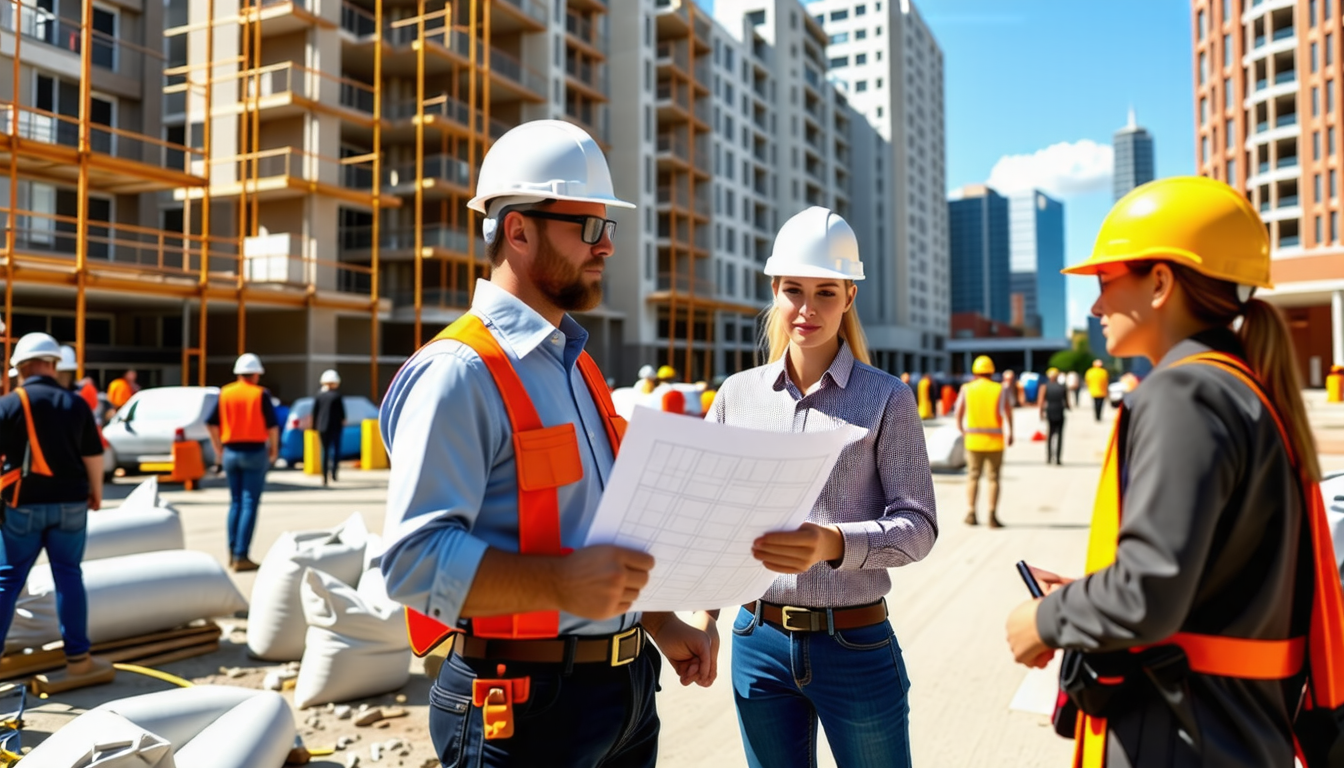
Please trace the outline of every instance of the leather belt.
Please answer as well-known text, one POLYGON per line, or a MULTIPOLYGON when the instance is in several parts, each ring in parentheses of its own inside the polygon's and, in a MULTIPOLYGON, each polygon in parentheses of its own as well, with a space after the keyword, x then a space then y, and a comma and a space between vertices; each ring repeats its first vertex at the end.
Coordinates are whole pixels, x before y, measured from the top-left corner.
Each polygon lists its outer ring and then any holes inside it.
MULTIPOLYGON (((884 599, 864 606, 831 609, 784 606, 763 602, 760 615, 762 620, 786 631, 795 632, 813 632, 852 629, 869 626, 885 621, 889 617, 884 599)), ((753 602, 743 606, 748 612, 756 613, 757 602, 753 602)))
POLYGON ((453 651, 466 658, 531 663, 602 663, 615 667, 627 665, 639 657, 646 644, 645 633, 641 625, 608 637, 586 639, 570 636, 555 639, 521 640, 486 638, 461 634, 454 640, 453 651))

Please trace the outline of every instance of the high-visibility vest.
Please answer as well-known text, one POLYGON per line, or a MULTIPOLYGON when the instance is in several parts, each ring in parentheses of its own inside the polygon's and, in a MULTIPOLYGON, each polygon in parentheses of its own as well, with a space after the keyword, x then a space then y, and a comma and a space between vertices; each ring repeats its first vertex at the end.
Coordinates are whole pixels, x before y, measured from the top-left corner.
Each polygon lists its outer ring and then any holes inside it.
POLYGON ((97 421, 99 405, 96 388, 91 381, 86 380, 77 393, 85 402, 89 406, 90 410, 95 416, 97 421))
POLYGON ((685 395, 681 391, 674 388, 670 388, 663 393, 660 399, 660 409, 666 412, 675 413, 684 415, 686 411, 685 395))
MULTIPOLYGON (((1298 475, 1311 542, 1310 555, 1313 559, 1313 600, 1308 635, 1278 641, 1180 633, 1157 645, 1177 645, 1185 651, 1191 671, 1202 674, 1247 679, 1272 680, 1289 678, 1299 673, 1305 660, 1309 669, 1306 706, 1330 710, 1344 706, 1344 594, 1336 564, 1332 538, 1318 484, 1307 477, 1289 439, 1287 428, 1250 368, 1240 359, 1220 353, 1208 352, 1186 358, 1172 365, 1199 364, 1214 365, 1234 375, 1256 394, 1276 424, 1291 463, 1298 475)), ((1086 567, 1088 574, 1114 564, 1117 555, 1122 507, 1120 483, 1119 430, 1122 419, 1117 419, 1106 455, 1095 504, 1088 545, 1086 567)), ((1103 768, 1106 763, 1107 720, 1080 713, 1076 722, 1074 768, 1103 768)), ((1299 758, 1307 768, 1319 768, 1308 760, 1295 737, 1299 758)))
POLYGON ((53 473, 46 461, 37 436, 28 394, 22 386, 15 390, 23 409, 28 442, 27 454, 18 466, 0 476, 0 496, 6 491, 10 491, 10 496, 4 500, 11 506, 19 507, 22 479, 30 473, 52 478, 53 473))
POLYGON ((1109 384, 1109 374, 1104 368, 1098 367, 1092 367, 1087 370, 1085 378, 1089 393, 1094 398, 1099 398, 1106 397, 1109 384))
POLYGON ((1003 451, 1005 446, 1003 424, 1002 405, 1004 397, 1004 391, 1001 385, 988 378, 978 378, 962 387, 965 400, 965 439, 964 446, 966 450, 981 452, 1003 451))
POLYGON ((932 386, 932 380, 927 374, 920 379, 918 386, 918 410, 921 419, 929 419, 933 418, 933 406, 931 394, 932 386))
MULTIPOLYGON (((569 422, 545 428, 524 385, 502 347, 479 317, 467 313, 435 337, 430 343, 446 339, 456 340, 473 349, 486 365, 502 398, 513 435, 518 491, 519 554, 563 555, 557 488, 582 480, 583 471, 574 424, 569 422)), ((556 637, 559 629, 558 611, 546 611, 471 619, 472 635, 491 638, 528 639, 556 637)), ((618 416, 600 370, 590 356, 583 351, 576 362, 591 396, 601 414, 614 457, 625 430, 626 420, 618 416)), ((411 648, 417 656, 425 656, 457 630, 409 608, 405 615, 411 648)))
POLYGON ((127 402, 134 393, 130 384, 122 378, 114 379, 108 386, 107 393, 108 400, 114 407, 119 408, 127 402))
POLYGON ((236 443, 264 443, 268 441, 269 433, 264 417, 262 399, 265 395, 265 390, 261 387, 245 381, 236 381, 221 388, 218 403, 221 438, 221 442, 226 445, 236 443))

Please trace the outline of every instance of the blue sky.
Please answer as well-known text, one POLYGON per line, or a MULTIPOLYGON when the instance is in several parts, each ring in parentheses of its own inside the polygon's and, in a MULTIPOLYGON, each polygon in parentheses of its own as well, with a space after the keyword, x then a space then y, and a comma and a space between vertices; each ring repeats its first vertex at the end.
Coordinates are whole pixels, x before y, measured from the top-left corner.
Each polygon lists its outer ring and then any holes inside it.
MULTIPOLYGON (((1129 107, 1154 136, 1158 176, 1194 173, 1194 119, 1189 0, 914 0, 945 54, 948 190, 993 179, 1000 186, 1038 184, 1066 204, 1066 263, 1083 260, 1112 201, 1109 155, 1112 133, 1126 123, 1129 107)), ((1093 281, 1070 277, 1070 325, 1082 326, 1096 290, 1093 281)))

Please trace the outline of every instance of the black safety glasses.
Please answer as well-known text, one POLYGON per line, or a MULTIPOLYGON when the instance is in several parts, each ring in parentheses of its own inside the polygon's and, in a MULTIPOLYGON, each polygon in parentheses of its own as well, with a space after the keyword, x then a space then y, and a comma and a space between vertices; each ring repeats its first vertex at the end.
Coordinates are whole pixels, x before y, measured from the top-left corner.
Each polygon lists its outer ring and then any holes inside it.
POLYGON ((520 212, 523 216, 540 219, 566 222, 578 224, 582 227, 581 238, 585 244, 593 245, 599 243, 604 233, 610 238, 614 238, 617 221, 612 220, 597 216, 574 214, 566 214, 544 211, 529 210, 520 212))

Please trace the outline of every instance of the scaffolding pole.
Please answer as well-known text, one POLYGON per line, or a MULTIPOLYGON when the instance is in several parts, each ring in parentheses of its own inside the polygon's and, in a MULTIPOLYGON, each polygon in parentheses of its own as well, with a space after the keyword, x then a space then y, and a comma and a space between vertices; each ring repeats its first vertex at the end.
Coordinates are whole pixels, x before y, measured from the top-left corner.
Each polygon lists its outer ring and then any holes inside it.
MULTIPOLYGON (((4 318, 4 359, 0 364, 8 367, 13 345, 13 290, 15 271, 14 261, 17 242, 17 205, 18 187, 17 164, 17 148, 11 139, 9 170, 9 206, 6 233, 6 276, 4 318)), ((19 112, 21 35, 15 34, 14 39, 13 88, 14 106, 11 110, 11 137, 19 136, 19 112)), ((22 3, 14 0, 15 16, 15 29, 22 29, 22 3)), ((4 376, 0 390, 7 394, 9 390, 9 376, 4 376)))
POLYGON ((370 360, 370 397, 373 402, 378 402, 380 378, 379 373, 379 295, 381 192, 382 168, 381 164, 382 152, 381 142, 382 108, 383 0, 375 0, 374 105, 373 149, 374 153, 373 205, 371 256, 370 302, 370 335, 371 339, 370 360))
MULTIPOLYGON (((415 163, 414 216, 414 338, 417 348, 423 343, 422 326, 423 296, 423 207, 424 121, 425 42, 425 0, 417 0, 416 79, 415 163)), ((450 29, 452 20, 446 19, 445 23, 450 29)))
POLYGON ((87 307, 86 300, 89 205, 88 197, 89 189, 90 134, 92 95, 91 73, 93 0, 83 0, 83 17, 81 21, 81 39, 80 120, 78 153, 79 163, 77 194, 77 230, 80 234, 76 239, 76 278, 77 282, 75 344, 77 363, 76 377, 82 378, 86 338, 85 328, 87 307))

